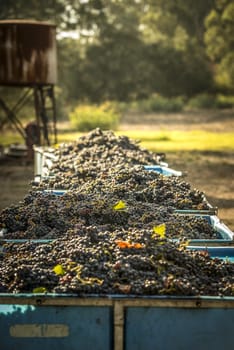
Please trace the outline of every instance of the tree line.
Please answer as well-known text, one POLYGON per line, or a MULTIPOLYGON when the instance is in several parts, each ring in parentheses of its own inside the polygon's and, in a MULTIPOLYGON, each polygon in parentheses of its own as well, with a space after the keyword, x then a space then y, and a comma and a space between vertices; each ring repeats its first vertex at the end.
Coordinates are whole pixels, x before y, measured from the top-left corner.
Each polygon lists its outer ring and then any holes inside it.
POLYGON ((188 98, 202 92, 232 94, 234 89, 234 0, 228 0, 76 0, 32 0, 28 1, 20 0, 0 0, 0 19, 17 19, 24 18, 49 21, 57 25, 58 37, 57 45, 58 49, 59 90, 68 103, 72 101, 85 101, 98 103, 106 100, 127 101, 147 98, 156 93, 167 97, 184 96, 188 98), (78 35, 78 39, 68 38, 63 38, 62 33, 73 30, 78 35))

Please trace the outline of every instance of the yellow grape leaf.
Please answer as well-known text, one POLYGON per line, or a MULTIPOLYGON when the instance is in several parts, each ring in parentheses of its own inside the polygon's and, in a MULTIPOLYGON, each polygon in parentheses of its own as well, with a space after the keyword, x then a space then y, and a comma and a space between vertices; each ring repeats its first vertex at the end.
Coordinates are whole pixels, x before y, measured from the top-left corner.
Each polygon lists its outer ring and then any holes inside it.
POLYGON ((153 239, 156 235, 160 237, 161 238, 165 238, 166 230, 166 224, 164 223, 157 226, 154 226, 153 228, 153 232, 154 232, 152 236, 153 239))
POLYGON ((65 273, 65 271, 62 265, 59 264, 57 265, 53 268, 53 272, 54 271, 56 275, 64 275, 65 273))
POLYGON ((121 200, 113 206, 113 210, 122 210, 126 208, 126 205, 124 201, 121 200))
POLYGON ((36 293, 34 294, 39 293, 46 293, 47 291, 48 290, 44 287, 37 287, 33 289, 33 293, 36 293))

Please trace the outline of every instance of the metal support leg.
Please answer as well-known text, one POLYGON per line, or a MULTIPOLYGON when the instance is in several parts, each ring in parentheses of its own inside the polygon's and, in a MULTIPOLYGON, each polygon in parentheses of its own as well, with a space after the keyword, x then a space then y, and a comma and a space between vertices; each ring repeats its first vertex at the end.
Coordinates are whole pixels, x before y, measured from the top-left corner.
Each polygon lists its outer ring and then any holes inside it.
POLYGON ((11 123, 13 124, 16 129, 20 134, 23 138, 25 141, 26 137, 25 133, 24 128, 20 121, 16 116, 12 110, 10 110, 10 109, 0 97, 0 106, 6 114, 6 116, 11 123))
POLYGON ((50 135, 52 134, 54 138, 53 143, 57 143, 57 139, 56 116, 56 110, 54 93, 54 89, 53 85, 47 85, 43 86, 34 86, 34 99, 35 107, 37 122, 41 129, 43 133, 43 140, 42 144, 50 145, 50 135), (48 106, 48 99, 50 100, 48 106), (52 113, 52 118, 50 116, 52 113), (52 120, 52 124, 50 121, 52 120))

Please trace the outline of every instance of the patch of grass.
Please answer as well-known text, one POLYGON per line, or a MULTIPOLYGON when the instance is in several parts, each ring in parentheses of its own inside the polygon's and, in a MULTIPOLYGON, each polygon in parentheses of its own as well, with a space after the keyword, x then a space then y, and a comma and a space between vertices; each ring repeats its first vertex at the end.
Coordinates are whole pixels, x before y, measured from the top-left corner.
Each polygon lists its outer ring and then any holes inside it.
POLYGON ((59 137, 57 137, 58 139, 58 143, 69 142, 75 141, 76 140, 81 136, 85 134, 87 133, 85 133, 74 131, 65 131, 64 134, 61 130, 60 132, 57 136, 59 137))
MULTIPOLYGON (((196 150, 201 151, 234 151, 234 132, 219 133, 202 131, 203 130, 185 131, 147 131, 143 130, 125 131, 120 130, 115 132, 118 135, 125 135, 132 139, 139 141, 141 146, 152 151, 164 152, 183 151, 192 151, 196 150)), ((87 134, 82 132, 64 130, 64 133, 61 129, 58 134, 58 143, 74 141, 78 139, 82 135, 87 134)), ((0 143, 4 145, 12 143, 24 143, 21 137, 15 133, 9 132, 0 137, 0 143)))
MULTIPOLYGON (((162 133, 159 131, 133 131, 125 132, 125 135, 131 138, 140 140, 142 147, 155 151, 186 151, 197 150, 201 151, 210 150, 214 151, 221 150, 234 150, 234 146, 233 142, 234 136, 234 132, 226 133, 216 133, 208 132, 200 130, 195 130, 193 131, 171 131, 163 132, 163 141, 162 138, 162 133)), ((119 131, 118 134, 122 134, 119 131)))
POLYGON ((6 146, 6 145, 15 144, 24 144, 24 140, 23 139, 20 135, 19 133, 12 131, 4 131, 0 136, 0 144, 6 146))
MULTIPOLYGON (((141 146, 147 149, 154 151, 170 152, 171 151, 190 151, 192 150, 207 151, 234 150, 234 146, 233 142, 234 136, 234 132, 224 133, 218 133, 208 132, 200 130, 188 131, 144 131, 122 131, 120 130, 115 133, 118 135, 125 135, 132 139, 139 141, 141 146)), ((83 133, 71 132, 72 133, 60 134, 59 137, 59 142, 67 142, 72 140, 76 140, 83 133)))

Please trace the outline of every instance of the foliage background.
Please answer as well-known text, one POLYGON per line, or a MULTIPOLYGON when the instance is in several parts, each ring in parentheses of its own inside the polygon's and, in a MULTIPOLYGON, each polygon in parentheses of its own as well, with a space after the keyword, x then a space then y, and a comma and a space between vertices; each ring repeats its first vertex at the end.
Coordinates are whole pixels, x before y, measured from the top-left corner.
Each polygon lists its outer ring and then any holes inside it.
MULTIPOLYGON (((57 89, 59 117, 64 119, 73 107, 80 103, 101 103, 107 101, 115 101, 128 103, 150 99, 156 95, 169 99, 179 97, 185 104, 198 96, 212 96, 214 101, 217 94, 228 96, 234 94, 234 0, 228 0, 176 0, 40 0, 0 0, 0 19, 32 19, 51 22, 57 24, 58 39, 57 43, 58 51, 58 65, 59 81, 57 89), (72 31, 73 37, 64 35, 72 31)), ((11 94, 4 88, 0 88, 0 94, 13 101, 17 98, 15 93, 11 94)))

